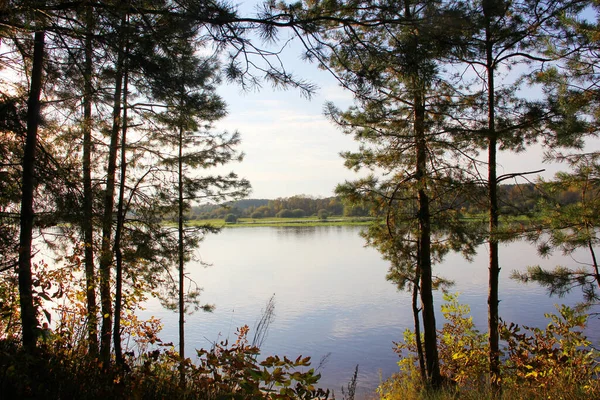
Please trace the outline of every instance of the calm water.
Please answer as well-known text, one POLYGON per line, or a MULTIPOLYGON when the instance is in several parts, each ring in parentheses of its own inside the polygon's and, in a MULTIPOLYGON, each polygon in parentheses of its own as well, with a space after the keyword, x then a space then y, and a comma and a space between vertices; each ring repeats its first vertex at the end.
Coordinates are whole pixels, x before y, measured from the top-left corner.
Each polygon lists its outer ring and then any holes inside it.
MULTIPOLYGON (((254 327, 271 295, 275 294, 275 316, 262 349, 263 355, 312 356, 314 367, 323 357, 321 386, 333 389, 340 395, 340 387, 346 384, 352 375, 355 365, 359 364, 358 390, 363 397, 372 392, 379 382, 398 370, 397 356, 392 349, 392 341, 400 341, 404 330, 412 327, 410 294, 396 291, 395 286, 385 280, 388 265, 373 248, 365 248, 357 227, 305 227, 281 228, 262 227, 254 228, 226 229, 219 234, 208 237, 198 251, 198 257, 213 265, 205 269, 198 263, 187 264, 190 275, 204 290, 202 300, 217 307, 213 313, 199 312, 187 317, 186 336, 189 357, 193 348, 209 348, 213 342, 234 337, 236 328, 245 324, 254 327)), ((543 313, 555 311, 554 303, 574 304, 581 296, 578 291, 563 299, 548 298, 544 290, 535 285, 525 285, 508 279, 510 272, 530 264, 553 266, 557 264, 574 265, 570 257, 555 256, 551 259, 537 259, 534 247, 526 243, 518 242, 501 246, 502 273, 500 314, 504 320, 534 326, 546 326, 543 313)), ((455 281, 452 291, 461 293, 460 302, 470 304, 476 323, 485 331, 487 300, 487 248, 482 246, 473 262, 469 263, 459 255, 449 255, 435 273, 455 281)), ((177 342, 177 316, 151 301, 145 314, 162 317, 165 327, 161 335, 162 340, 177 342)), ((599 322, 592 320, 587 334, 597 343, 599 322)), ((436 301, 439 309, 441 295, 437 294, 436 301)), ((581 253, 581 261, 585 260, 585 253, 581 253)))

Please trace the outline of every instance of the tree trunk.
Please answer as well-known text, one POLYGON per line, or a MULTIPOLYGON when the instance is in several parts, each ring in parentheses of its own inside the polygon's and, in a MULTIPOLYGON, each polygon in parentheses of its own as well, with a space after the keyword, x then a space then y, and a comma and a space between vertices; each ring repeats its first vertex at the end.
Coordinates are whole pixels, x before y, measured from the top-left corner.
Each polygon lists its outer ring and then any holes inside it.
POLYGON ((421 337, 420 320, 419 313, 420 315, 420 309, 418 306, 419 289, 420 281, 420 270, 416 267, 414 282, 413 282, 412 305, 413 315, 415 334, 415 341, 416 345, 419 364, 419 369, 421 376, 421 378, 425 381, 427 378, 425 362, 421 337))
POLYGON ((421 272, 421 298, 423 317, 424 344, 425 352, 427 377, 432 388, 440 388, 441 380, 437 347, 437 337, 433 296, 431 250, 431 235, 429 203, 429 198, 426 191, 427 179, 427 151, 425 133, 425 111, 423 93, 417 89, 414 101, 414 124, 416 143, 416 176, 418 187, 419 253, 418 260, 418 268, 421 272))
MULTIPOLYGON (((106 366, 110 361, 110 356, 112 321, 112 308, 110 286, 111 267, 113 263, 113 255, 111 241, 113 216, 115 181, 117 151, 119 139, 119 132, 121 128, 121 103, 123 72, 124 43, 120 44, 118 51, 115 79, 115 90, 113 100, 113 121, 112 125, 108 160, 107 161, 107 171, 106 184, 104 196, 104 212, 102 222, 102 245, 99 269, 100 275, 100 288, 102 315, 101 342, 101 360, 106 366)), ((126 21, 124 16, 121 22, 123 28, 126 21)))
POLYGON ((499 216, 497 192, 497 164, 496 160, 497 152, 497 137, 495 129, 495 99, 494 74, 495 66, 492 53, 493 47, 489 17, 486 28, 486 63, 488 86, 488 168, 489 212, 489 271, 488 316, 489 346, 490 380, 495 392, 500 390, 499 346, 499 294, 499 251, 497 235, 499 216))
MULTIPOLYGON (((598 264, 593 245, 592 241, 588 240, 587 244, 592 258, 592 266, 594 270, 594 275, 596 282, 600 289, 600 272, 598 264)), ((592 228, 588 227, 588 229, 596 229, 592 227, 590 227, 592 228)))
POLYGON ((120 181, 119 196, 117 210, 117 224, 115 232, 114 250, 116 259, 116 278, 114 317, 113 342, 114 345, 116 364, 123 364, 123 359, 121 341, 121 325, 122 295, 123 265, 121 243, 122 232, 125 218, 124 203, 125 182, 127 166, 126 148, 127 118, 128 75, 125 67, 124 79, 123 98, 123 118, 122 122, 121 155, 120 181))
POLYGON ((35 183, 35 164, 38 128, 40 117, 40 101, 42 84, 45 32, 41 31, 34 34, 34 45, 30 92, 29 93, 27 115, 27 133, 22 164, 22 188, 20 226, 20 233, 18 273, 22 328, 22 341, 24 348, 30 351, 35 350, 37 339, 37 327, 38 323, 33 298, 31 261, 34 212, 33 207, 33 202, 35 183))
POLYGON ((86 11, 87 32, 85 42, 84 81, 83 108, 84 117, 83 124, 83 216, 81 223, 84 239, 84 259, 86 283, 87 315, 88 345, 90 354, 94 356, 98 354, 98 338, 97 334, 98 326, 96 295, 96 285, 94 263, 93 220, 93 196, 91 175, 92 131, 92 98, 93 94, 92 77, 92 57, 93 53, 92 42, 92 27, 93 23, 92 8, 89 4, 86 11))
POLYGON ((185 310, 184 287, 184 220, 183 222, 184 200, 183 173, 183 136, 184 132, 183 127, 179 127, 178 156, 178 251, 179 285, 179 350, 181 363, 180 364, 180 383, 182 387, 185 386, 185 366, 184 362, 185 358, 185 310))

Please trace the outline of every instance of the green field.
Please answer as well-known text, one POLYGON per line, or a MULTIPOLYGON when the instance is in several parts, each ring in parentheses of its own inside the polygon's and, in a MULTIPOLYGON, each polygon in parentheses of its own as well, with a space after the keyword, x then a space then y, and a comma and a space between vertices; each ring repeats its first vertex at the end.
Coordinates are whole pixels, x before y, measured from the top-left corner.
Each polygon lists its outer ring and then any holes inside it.
POLYGON ((341 217, 330 217, 326 220, 322 220, 317 217, 291 218, 263 218, 259 219, 247 218, 239 218, 236 223, 225 223, 223 219, 218 219, 196 220, 188 221, 192 225, 197 225, 210 224, 214 226, 231 228, 244 227, 263 227, 261 226, 278 227, 309 226, 355 226, 368 225, 375 218, 367 217, 341 217))
MULTIPOLYGON (((370 217, 353 217, 335 216, 322 220, 315 216, 310 217, 296 218, 277 218, 273 217, 263 218, 239 218, 236 223, 225 223, 223 218, 213 219, 208 219, 191 220, 187 223, 194 226, 209 224, 218 227, 234 228, 245 227, 282 227, 305 226, 365 226, 370 224, 376 218, 370 217)), ((532 219, 525 216, 516 217, 508 216, 510 217, 503 216, 500 222, 507 223, 531 223, 532 219)), ((487 223, 487 215, 479 214, 473 214, 462 217, 464 221, 487 223)))

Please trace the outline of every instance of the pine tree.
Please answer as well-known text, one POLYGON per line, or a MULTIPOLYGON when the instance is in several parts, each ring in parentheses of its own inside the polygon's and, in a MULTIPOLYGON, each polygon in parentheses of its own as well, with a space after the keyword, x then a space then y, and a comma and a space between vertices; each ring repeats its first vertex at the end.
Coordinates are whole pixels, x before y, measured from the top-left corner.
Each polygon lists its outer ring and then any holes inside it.
POLYGON ((570 166, 572 171, 557 173, 554 180, 538 182, 538 185, 544 197, 539 201, 538 208, 539 218, 536 232, 529 236, 537 242, 540 256, 545 257, 559 249, 563 255, 571 255, 578 250, 585 249, 589 257, 588 259, 577 259, 577 267, 562 265, 550 270, 537 266, 529 266, 525 273, 512 272, 512 277, 525 282, 533 281, 547 288, 550 295, 557 295, 561 297, 575 288, 582 289, 585 302, 596 305, 600 299, 600 269, 596 252, 600 239, 596 231, 600 223, 600 153, 580 153, 560 156, 556 157, 570 166), (578 202, 567 204, 561 201, 559 195, 567 189, 578 193, 578 202))
POLYGON ((34 191, 34 173, 40 116, 40 101, 42 86, 45 39, 45 32, 41 26, 34 36, 34 43, 31 78, 31 85, 29 93, 27 112, 27 132, 22 164, 22 190, 20 220, 19 260, 19 289, 21 312, 23 343, 24 347, 31 351, 36 348, 37 336, 37 319, 36 310, 33 304, 31 265, 33 223, 34 217, 33 203, 34 191))
POLYGON ((217 133, 212 130, 212 123, 225 116, 225 103, 215 94, 216 85, 219 81, 215 59, 203 59, 194 55, 195 47, 190 41, 178 40, 169 47, 169 59, 161 58, 155 60, 163 74, 154 91, 154 99, 163 102, 165 111, 157 114, 155 119, 159 127, 153 138, 164 149, 172 149, 171 153, 163 151, 159 161, 169 176, 173 177, 174 185, 165 184, 157 195, 164 205, 163 213, 173 213, 177 222, 176 236, 178 282, 173 284, 170 298, 177 298, 177 304, 170 305, 179 312, 179 352, 181 359, 181 384, 185 383, 185 315, 189 310, 189 305, 209 311, 211 306, 201 306, 198 299, 199 291, 186 290, 185 262, 189 259, 198 242, 206 233, 218 231, 212 226, 186 226, 185 216, 193 203, 210 202, 222 202, 243 197, 249 192, 249 183, 232 173, 225 176, 192 174, 193 169, 208 171, 213 167, 241 159, 242 155, 235 150, 240 141, 239 134, 217 133))
POLYGON ((380 20, 393 18, 394 23, 377 27, 351 27, 338 34, 329 34, 320 42, 327 45, 329 62, 328 67, 336 71, 342 84, 354 92, 357 106, 344 113, 329 105, 327 115, 348 134, 353 134, 362 145, 358 153, 344 153, 347 168, 380 170, 384 173, 379 179, 374 176, 340 186, 336 191, 355 204, 368 204, 373 213, 385 218, 386 224, 375 223, 365 234, 368 243, 378 248, 392 264, 389 276, 399 287, 412 286, 415 327, 419 326, 416 296, 420 294, 423 317, 424 357, 420 357, 426 377, 433 387, 440 387, 441 381, 437 351, 436 327, 432 291, 444 281, 433 280, 432 265, 450 250, 462 250, 468 255, 473 253, 473 243, 459 219, 459 203, 466 198, 461 195, 459 182, 464 173, 458 161, 463 150, 458 142, 451 143, 451 121, 447 117, 454 106, 454 91, 440 75, 440 61, 449 48, 441 37, 454 29, 443 24, 451 19, 455 11, 437 2, 405 2, 401 5, 372 7, 369 16, 378 11, 380 20))
POLYGON ((458 62, 465 63, 474 69, 484 84, 484 89, 472 95, 466 95, 465 99, 472 104, 472 116, 480 115, 480 121, 465 124, 476 129, 465 129, 465 133, 472 136, 473 143, 480 143, 484 140, 487 153, 487 174, 486 180, 487 191, 489 266, 488 313, 490 379, 496 389, 500 390, 499 303, 499 283, 500 265, 498 244, 502 237, 499 221, 498 184, 504 180, 542 171, 523 171, 502 175, 497 173, 497 158, 499 149, 523 150, 527 144, 538 140, 542 142, 549 141, 553 136, 552 127, 554 119, 563 119, 564 115, 550 103, 520 99, 515 95, 523 81, 506 82, 497 78, 516 64, 549 62, 554 60, 545 56, 539 45, 551 30, 547 31, 563 12, 570 9, 571 3, 562 1, 549 1, 545 2, 529 1, 508 2, 503 0, 484 0, 469 3, 464 18, 471 23, 464 36, 465 44, 456 58, 458 62), (481 109, 487 110, 485 116, 480 114, 481 109))

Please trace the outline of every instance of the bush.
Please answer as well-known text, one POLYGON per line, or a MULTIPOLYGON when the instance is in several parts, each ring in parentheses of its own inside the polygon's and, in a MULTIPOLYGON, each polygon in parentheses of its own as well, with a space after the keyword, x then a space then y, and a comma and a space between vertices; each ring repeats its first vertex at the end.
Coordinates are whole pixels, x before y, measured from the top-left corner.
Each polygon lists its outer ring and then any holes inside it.
POLYGON ((263 213, 259 212, 253 212, 250 216, 251 218, 256 219, 264 218, 264 217, 263 213))
POLYGON ((262 362, 258 362, 259 348, 249 345, 247 337, 249 328, 245 326, 237 330, 237 339, 234 344, 229 347, 226 341, 218 344, 211 350, 198 350, 199 366, 190 365, 194 381, 189 383, 194 385, 197 392, 206 395, 211 398, 248 399, 327 399, 330 391, 314 388, 321 376, 312 368, 302 372, 302 367, 310 367, 310 357, 299 357, 294 360, 277 356, 268 356, 262 362))
MULTIPOLYGON (((501 337, 507 344, 501 359, 503 398, 519 398, 536 399, 563 398, 566 392, 569 399, 579 399, 600 398, 600 383, 597 378, 600 371, 599 361, 600 353, 593 348, 582 332, 588 318, 583 312, 563 306, 558 309, 558 315, 545 314, 551 320, 545 329, 526 327, 521 328, 517 325, 504 323, 501 329, 501 337)), ((438 333, 439 343, 440 370, 447 385, 442 392, 432 397, 422 380, 418 365, 415 333, 407 329, 404 336, 404 342, 397 344, 396 352, 401 356, 400 362, 401 372, 380 385, 377 392, 385 399, 421 399, 425 398, 446 399, 462 398, 467 399, 494 398, 488 377, 488 349, 487 334, 481 333, 474 326, 469 307, 458 303, 457 296, 445 294, 444 299, 447 303, 442 306, 442 312, 447 322, 438 333)))
POLYGON ((291 210, 287 209, 283 209, 277 213, 276 216, 278 218, 290 218, 294 217, 293 213, 291 210))
POLYGON ((225 220, 226 223, 231 223, 235 224, 237 221, 237 216, 231 213, 226 215, 224 220, 225 220))
POLYGON ((326 220, 327 219, 329 215, 328 211, 324 209, 320 209, 317 214, 318 218, 322 220, 326 220))
POLYGON ((292 212, 292 217, 295 218, 303 218, 305 215, 305 211, 301 209, 294 209, 292 212))
POLYGON ((247 338, 248 326, 238 329, 237 339, 231 346, 224 342, 215 345, 212 350, 198 350, 198 364, 193 364, 189 358, 184 361, 185 385, 180 385, 180 357, 169 345, 137 356, 128 356, 123 367, 112 365, 105 369, 95 357, 90 357, 85 348, 80 346, 74 348, 60 345, 42 346, 33 355, 24 351, 16 341, 0 341, 0 399, 76 399, 80 400, 111 399, 169 399, 180 400, 241 399, 269 400, 274 399, 327 399, 330 392, 315 387, 321 377, 310 365, 310 357, 299 357, 294 360, 286 357, 268 356, 261 362, 257 361, 260 349, 249 345, 247 338))
POLYGON ((501 332, 501 338, 507 342, 505 369, 508 373, 505 380, 514 385, 530 388, 537 392, 542 392, 550 390, 547 397, 552 397, 552 388, 569 388, 573 393, 577 392, 590 398, 600 398, 600 385, 598 381, 600 353, 592 347, 592 343, 583 335, 583 329, 586 325, 588 316, 581 311, 563 305, 558 308, 558 314, 544 314, 550 321, 545 330, 531 327, 523 326, 523 333, 518 325, 502 323, 501 332))

